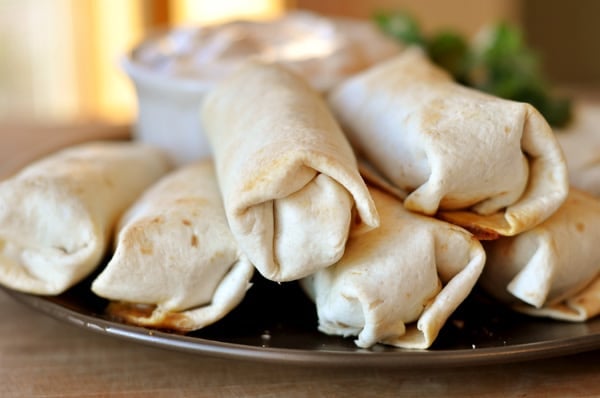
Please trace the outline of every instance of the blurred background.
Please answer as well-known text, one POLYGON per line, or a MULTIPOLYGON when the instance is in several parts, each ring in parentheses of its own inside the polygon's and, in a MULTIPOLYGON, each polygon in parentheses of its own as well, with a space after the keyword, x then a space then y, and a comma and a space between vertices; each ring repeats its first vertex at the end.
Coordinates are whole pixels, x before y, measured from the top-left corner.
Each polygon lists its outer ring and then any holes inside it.
POLYGON ((600 1, 592 0, 465 0, 328 0, 16 0, 0 0, 0 119, 25 119, 31 121, 66 121, 99 120, 117 123, 129 123, 134 119, 136 110, 133 88, 119 67, 118 58, 148 34, 158 29, 184 25, 217 23, 237 18, 264 19, 275 17, 290 9, 308 9, 325 14, 369 18, 377 10, 407 10, 417 17, 427 32, 449 27, 470 36, 489 23, 504 20, 521 26, 528 43, 542 56, 544 72, 551 82, 561 86, 593 91, 600 87, 600 25, 600 1))

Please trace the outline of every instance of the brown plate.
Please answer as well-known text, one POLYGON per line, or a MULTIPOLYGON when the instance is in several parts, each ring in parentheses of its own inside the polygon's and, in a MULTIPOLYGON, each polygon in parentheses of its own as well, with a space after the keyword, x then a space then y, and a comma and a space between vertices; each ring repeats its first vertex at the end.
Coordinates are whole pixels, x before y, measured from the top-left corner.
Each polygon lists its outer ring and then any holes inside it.
POLYGON ((276 284, 257 277, 242 304, 226 317, 212 326, 186 335, 182 335, 126 325, 105 316, 103 312, 107 302, 91 293, 88 280, 83 282, 58 297, 43 297, 6 290, 15 299, 59 320, 93 331, 139 343, 201 355, 282 363, 346 366, 442 367, 513 362, 559 356, 600 349, 600 317, 585 323, 569 323, 529 317, 515 313, 496 303, 477 290, 458 308, 441 332, 434 345, 429 350, 410 350, 377 345, 370 349, 357 349, 352 339, 324 335, 316 330, 316 317, 314 307, 296 283, 276 284))

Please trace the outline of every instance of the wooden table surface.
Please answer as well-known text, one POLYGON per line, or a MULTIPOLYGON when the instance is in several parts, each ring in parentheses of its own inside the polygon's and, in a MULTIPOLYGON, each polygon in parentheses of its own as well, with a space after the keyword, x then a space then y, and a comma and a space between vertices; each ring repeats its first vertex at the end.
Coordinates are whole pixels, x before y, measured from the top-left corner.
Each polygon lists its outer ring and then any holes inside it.
MULTIPOLYGON (((306 366, 269 364, 244 360, 220 359, 150 347, 97 333, 55 320, 14 300, 4 292, 0 290, 0 313, 3 317, 0 327, 0 397, 237 397, 435 397, 600 397, 600 350, 568 356, 510 364, 469 367, 422 369, 312 367, 306 366)), ((0 127, 0 177, 8 175, 33 159, 69 143, 103 137, 122 137, 128 134, 127 128, 96 125, 41 127, 11 125, 0 127)))

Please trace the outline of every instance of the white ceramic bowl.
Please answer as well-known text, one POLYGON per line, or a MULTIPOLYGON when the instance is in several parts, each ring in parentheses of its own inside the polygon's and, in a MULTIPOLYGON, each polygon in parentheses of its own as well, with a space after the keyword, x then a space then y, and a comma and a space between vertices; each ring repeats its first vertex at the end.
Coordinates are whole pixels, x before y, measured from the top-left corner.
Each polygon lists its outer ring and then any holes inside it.
POLYGON ((134 84, 138 103, 138 112, 137 119, 134 129, 134 138, 164 148, 176 164, 184 164, 211 155, 210 146, 207 139, 203 133, 199 113, 202 100, 212 83, 194 79, 176 77, 157 73, 137 64, 130 54, 123 58, 121 65, 134 84))
POLYGON ((401 52, 398 44, 385 36, 367 21, 357 20, 333 19, 306 12, 291 12, 278 19, 262 22, 236 21, 219 25, 174 29, 146 39, 123 58, 122 67, 134 83, 138 101, 138 116, 134 132, 135 138, 164 148, 178 165, 211 155, 210 145, 203 132, 199 112, 205 94, 217 83, 238 67, 245 60, 251 57, 266 62, 277 62, 282 63, 302 76, 319 92, 325 92, 343 79, 377 62, 401 52))

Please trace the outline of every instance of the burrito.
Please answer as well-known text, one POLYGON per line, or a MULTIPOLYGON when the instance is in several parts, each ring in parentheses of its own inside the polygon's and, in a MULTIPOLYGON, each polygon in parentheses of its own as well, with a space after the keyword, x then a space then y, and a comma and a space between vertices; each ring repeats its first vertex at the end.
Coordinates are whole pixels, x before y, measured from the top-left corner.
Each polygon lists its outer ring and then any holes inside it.
POLYGON ((301 285, 316 304, 319 330, 327 334, 358 337, 355 341, 357 346, 366 348, 378 343, 413 349, 422 349, 430 347, 448 318, 469 294, 480 276, 485 260, 485 254, 480 242, 470 233, 460 227, 433 218, 408 211, 399 200, 379 190, 372 188, 371 192, 381 217, 381 227, 365 233, 351 235, 345 253, 339 262, 301 280, 301 285))
POLYGON ((166 176, 146 191, 124 215, 119 222, 114 255, 107 265, 92 283, 92 292, 111 301, 107 309, 109 314, 130 323, 183 332, 200 329, 219 320, 240 303, 249 287, 254 268, 245 256, 241 254, 227 224, 212 161, 207 160, 185 166, 166 176))
POLYGON ((504 237, 484 244, 487 254, 487 263, 481 278, 481 286, 495 298, 512 306, 519 311, 534 315, 572 321, 584 321, 600 313, 600 219, 600 199, 572 188, 563 206, 547 220, 533 229, 513 237, 504 237))
POLYGON ((567 170, 562 152, 547 122, 532 106, 497 98, 455 83, 446 72, 432 64, 419 48, 409 48, 398 56, 379 64, 344 81, 328 97, 330 105, 359 155, 385 180, 403 200, 407 209, 429 215, 439 213, 443 219, 468 228, 482 236, 513 235, 533 227, 551 215, 565 199, 568 191, 567 170))
POLYGON ((44 295, 60 294, 90 274, 101 262, 109 245, 114 226, 122 212, 134 201, 141 192, 167 172, 170 166, 165 155, 159 149, 138 143, 105 141, 82 144, 62 150, 31 164, 12 177, 0 183, 0 283, 10 288, 29 293, 44 295))
POLYGON ((572 123, 561 129, 556 131, 556 136, 564 152, 569 174, 569 179, 571 186, 587 192, 597 197, 600 197, 600 108, 598 103, 586 102, 582 101, 576 104, 574 119, 572 123))
POLYGON ((280 66, 249 62, 207 95, 201 110, 201 119, 214 152, 218 180, 222 193, 226 215, 233 234, 242 250, 265 278, 275 281, 289 281, 298 279, 336 262, 343 254, 351 225, 364 230, 376 227, 379 222, 378 215, 367 188, 359 173, 353 150, 322 98, 301 78, 280 66))

